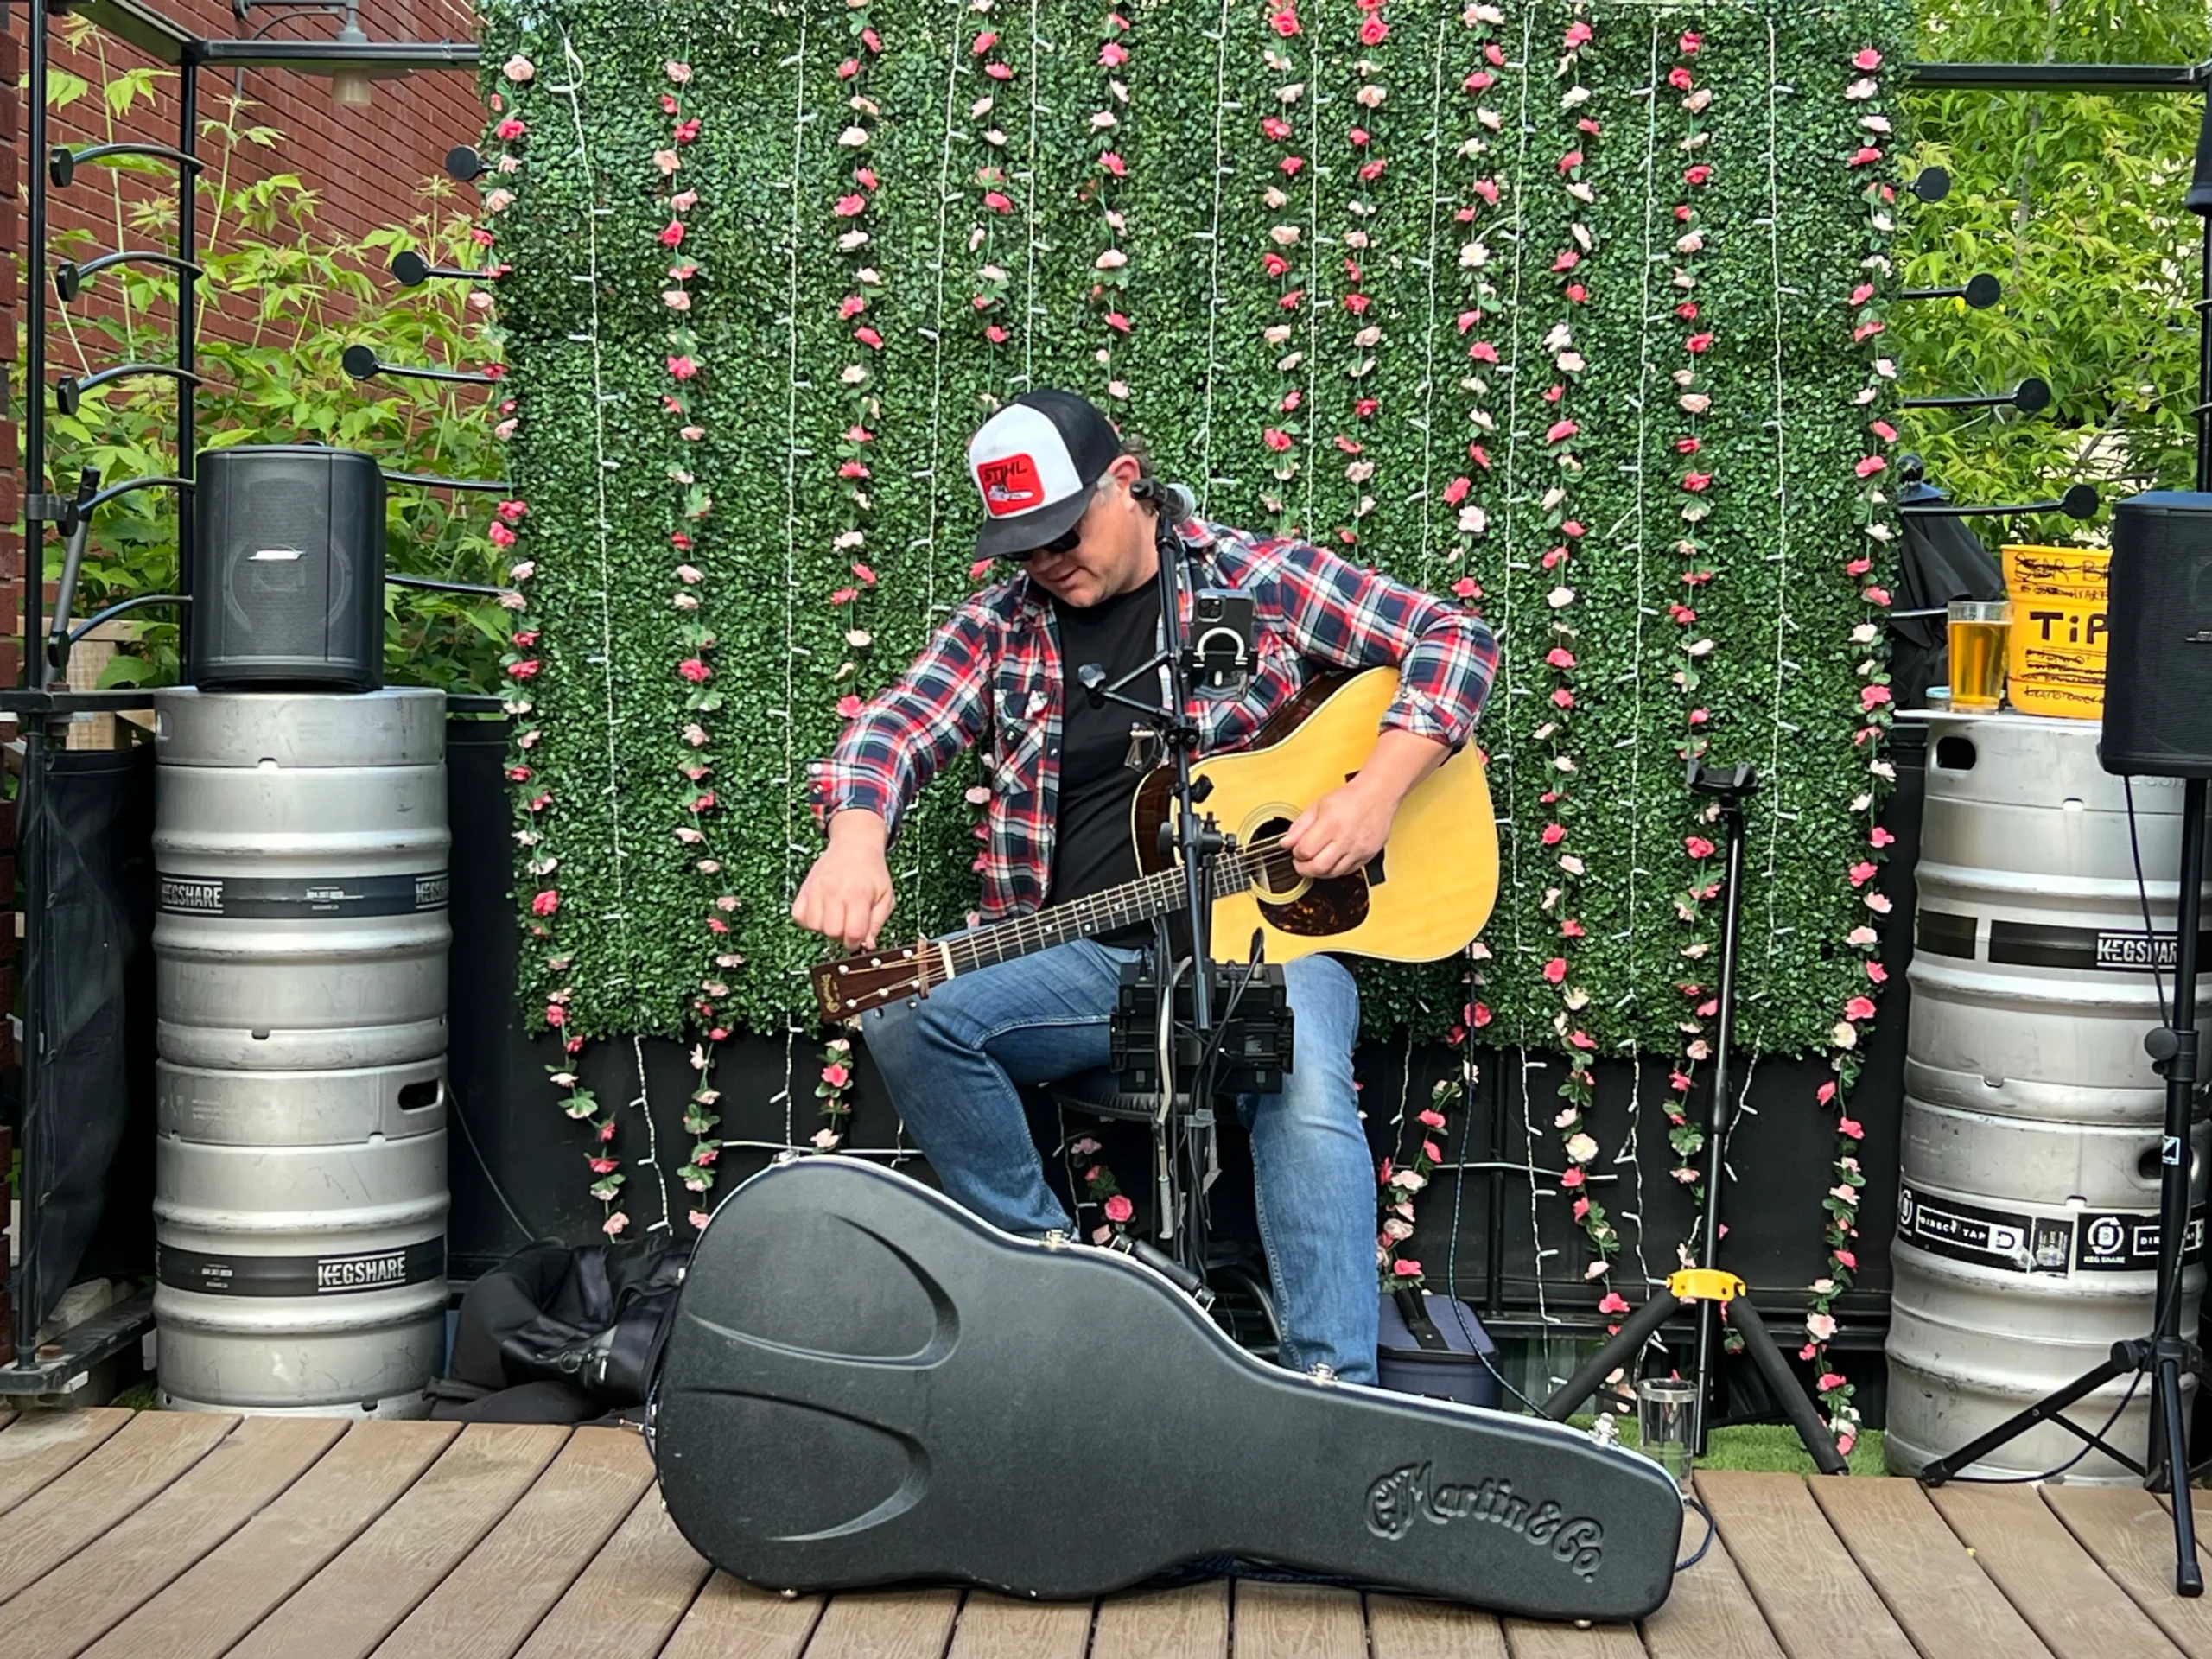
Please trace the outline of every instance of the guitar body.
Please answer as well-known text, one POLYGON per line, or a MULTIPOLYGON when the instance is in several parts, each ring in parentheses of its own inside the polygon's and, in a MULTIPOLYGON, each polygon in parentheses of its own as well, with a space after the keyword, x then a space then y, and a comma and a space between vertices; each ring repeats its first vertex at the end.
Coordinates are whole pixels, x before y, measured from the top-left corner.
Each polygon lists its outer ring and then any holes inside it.
MULTIPOLYGON (((1395 668, 1376 668, 1344 680, 1311 685, 1263 729, 1253 747, 1197 763, 1193 773, 1212 785, 1201 807, 1236 844, 1215 867, 1214 941, 1224 960, 1243 959, 1255 927, 1264 935, 1267 959, 1280 963, 1322 950, 1406 962, 1437 960, 1466 947, 1490 916, 1499 881, 1495 822, 1480 757, 1470 746, 1431 773, 1400 804, 1386 847, 1363 871, 1320 882, 1296 878, 1290 855, 1274 842, 1310 804, 1351 779, 1367 761, 1399 682, 1395 668)), ((1180 912, 1182 884, 1158 849, 1171 811, 1174 772, 1163 767, 1141 780, 1131 808, 1140 876, 1138 880, 1027 916, 817 965, 809 976, 822 1018, 833 1022, 923 995, 949 978, 1115 925, 1180 912)))
MULTIPOLYGON (((1256 890, 1218 899, 1213 914, 1215 948, 1224 958, 1242 958, 1255 927, 1263 931, 1267 960, 1281 963, 1324 950, 1400 962, 1433 961, 1461 950, 1475 938, 1494 906, 1499 876, 1495 821, 1481 758, 1469 745, 1421 781, 1400 805, 1386 847, 1365 872, 1267 893, 1256 890)), ((1282 833, 1312 802, 1351 779, 1366 762, 1399 683, 1396 670, 1379 667, 1309 691, 1271 723, 1254 748, 1207 758, 1192 767, 1213 786, 1199 808, 1242 845, 1282 833)), ((1171 818, 1173 772, 1164 768, 1146 778, 1132 807, 1132 822, 1140 866, 1147 872, 1162 868, 1159 830, 1171 818)))

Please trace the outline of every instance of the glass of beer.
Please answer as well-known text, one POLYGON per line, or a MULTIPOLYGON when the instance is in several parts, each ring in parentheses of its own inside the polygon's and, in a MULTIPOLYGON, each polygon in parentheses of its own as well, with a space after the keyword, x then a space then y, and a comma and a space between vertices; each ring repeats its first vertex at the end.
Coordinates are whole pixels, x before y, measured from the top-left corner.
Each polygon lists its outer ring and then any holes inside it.
POLYGON ((2000 707, 2005 683, 2010 601, 1954 601, 1949 604, 1948 622, 1950 703, 1952 709, 1967 712, 1994 712, 2000 707))

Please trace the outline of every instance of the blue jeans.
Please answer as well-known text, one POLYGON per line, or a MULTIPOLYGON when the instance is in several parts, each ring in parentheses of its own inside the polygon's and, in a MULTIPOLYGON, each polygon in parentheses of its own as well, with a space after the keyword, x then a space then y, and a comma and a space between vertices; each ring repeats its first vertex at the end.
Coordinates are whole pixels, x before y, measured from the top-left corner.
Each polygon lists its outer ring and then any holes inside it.
MULTIPOLYGON (((1073 1225, 1048 1185, 1016 1085, 1040 1084, 1106 1065, 1120 966, 1138 953, 1083 940, 957 976, 912 1007, 903 1004, 863 1016, 861 1032, 904 1121, 950 1197, 1008 1232, 1033 1236, 1073 1225)), ((1281 1363, 1300 1372, 1326 1363, 1346 1382, 1376 1380, 1376 1175, 1357 1110, 1351 1055, 1359 1024, 1357 987, 1343 964, 1316 955, 1287 964, 1285 981, 1295 1021, 1294 1063, 1282 1093, 1237 1102, 1252 1141, 1259 1224, 1283 1332, 1281 1363)))

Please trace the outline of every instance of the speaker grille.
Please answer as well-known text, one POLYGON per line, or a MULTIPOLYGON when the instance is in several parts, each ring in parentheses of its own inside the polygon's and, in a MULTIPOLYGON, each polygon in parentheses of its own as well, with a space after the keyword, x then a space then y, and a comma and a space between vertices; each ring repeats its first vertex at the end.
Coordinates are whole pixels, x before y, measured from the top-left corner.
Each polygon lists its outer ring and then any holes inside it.
POLYGON ((2114 512, 2105 704, 2100 758, 2107 772, 2136 775, 2212 777, 2212 494, 2159 491, 2120 502, 2114 512))

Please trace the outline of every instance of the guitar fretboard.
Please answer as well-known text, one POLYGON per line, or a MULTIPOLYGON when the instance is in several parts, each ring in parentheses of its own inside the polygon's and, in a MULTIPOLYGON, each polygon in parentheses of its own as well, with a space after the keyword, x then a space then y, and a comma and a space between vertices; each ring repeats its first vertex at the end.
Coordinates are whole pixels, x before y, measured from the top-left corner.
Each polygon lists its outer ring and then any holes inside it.
MULTIPOLYGON (((1050 947, 1145 921, 1179 909, 1185 903, 1185 884, 1182 869, 1176 866, 1072 902, 940 942, 956 974, 999 963, 1050 947)), ((1243 893, 1259 884, 1272 858, 1279 867, 1276 874, 1287 876, 1289 854, 1271 841, 1217 858, 1213 865, 1211 897, 1215 899, 1243 893)))

